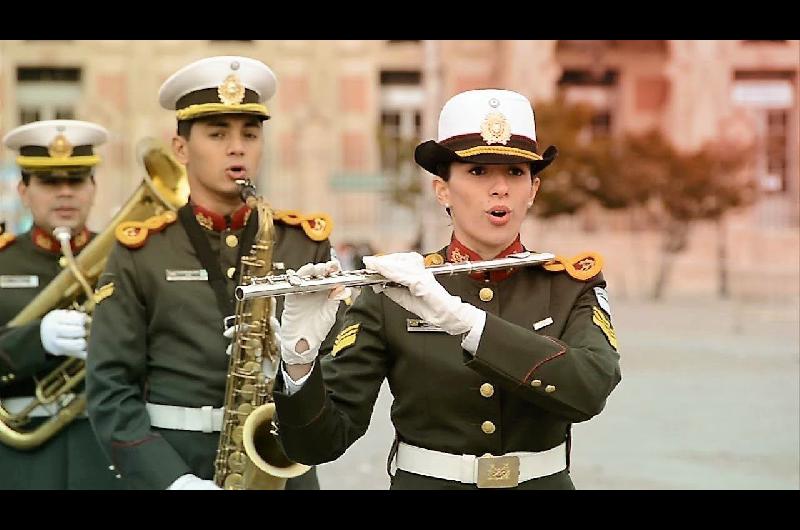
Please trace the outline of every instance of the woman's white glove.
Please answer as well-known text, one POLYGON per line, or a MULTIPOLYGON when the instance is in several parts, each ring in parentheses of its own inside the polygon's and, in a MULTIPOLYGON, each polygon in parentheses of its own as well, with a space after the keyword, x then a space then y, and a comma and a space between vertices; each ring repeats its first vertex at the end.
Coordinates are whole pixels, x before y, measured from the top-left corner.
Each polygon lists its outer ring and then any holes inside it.
MULTIPOLYGON (((329 291, 286 295, 281 321, 281 357, 286 364, 309 364, 318 356, 321 344, 334 325, 340 301, 351 296, 350 288, 337 288, 329 291), (302 344, 298 345, 303 339, 308 345, 302 344)), ((301 276, 326 277, 341 270, 341 266, 337 258, 324 263, 303 265, 295 274, 301 276)))
POLYGON ((210 480, 201 479, 193 474, 184 474, 176 479, 166 490, 223 490, 210 480))
POLYGON ((379 273, 388 279, 406 287, 378 287, 373 289, 377 292, 383 292, 391 299, 404 308, 451 335, 460 335, 468 332, 484 318, 482 310, 461 301, 460 297, 449 294, 441 284, 436 281, 431 271, 425 269, 423 257, 417 253, 397 253, 379 256, 366 256, 362 259, 366 267, 379 273))
POLYGON ((87 356, 87 323, 91 319, 81 311, 57 309, 46 314, 40 323, 40 337, 44 349, 53 355, 72 357, 85 360, 87 356))

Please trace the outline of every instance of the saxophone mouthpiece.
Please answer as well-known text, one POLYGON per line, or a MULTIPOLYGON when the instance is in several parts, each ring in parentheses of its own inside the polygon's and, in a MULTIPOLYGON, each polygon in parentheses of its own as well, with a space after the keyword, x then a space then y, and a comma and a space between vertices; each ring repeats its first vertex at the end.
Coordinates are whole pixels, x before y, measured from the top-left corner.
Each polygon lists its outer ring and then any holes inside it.
POLYGON ((256 190, 250 179, 245 177, 245 178, 235 180, 236 184, 240 186, 240 194, 242 201, 248 205, 248 206, 253 207, 256 200, 256 190))

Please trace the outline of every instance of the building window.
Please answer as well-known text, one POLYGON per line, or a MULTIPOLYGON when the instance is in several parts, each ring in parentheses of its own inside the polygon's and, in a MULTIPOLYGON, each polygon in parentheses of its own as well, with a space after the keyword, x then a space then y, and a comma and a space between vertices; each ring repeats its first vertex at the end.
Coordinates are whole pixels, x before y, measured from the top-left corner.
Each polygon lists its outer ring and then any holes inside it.
POLYGON ((41 117, 39 108, 20 108, 19 119, 20 125, 40 121, 41 117))
POLYGON ((607 110, 597 112, 592 116, 590 124, 591 130, 591 134, 593 138, 605 137, 611 135, 611 113, 607 110))
POLYGON ((81 68, 69 67, 51 67, 43 66, 31 67, 26 66, 17 68, 17 95, 18 113, 20 124, 24 124, 36 121, 54 119, 75 119, 75 110, 82 98, 82 89, 81 85, 82 73, 81 68))
POLYGON ((781 192, 787 190, 787 139, 789 115, 785 109, 773 109, 767 111, 767 129, 765 141, 766 145, 766 167, 767 171, 766 178, 768 183, 767 187, 769 191, 781 192))
POLYGON ((380 75, 381 87, 381 119, 378 133, 381 159, 381 167, 384 172, 396 177, 411 177, 413 170, 413 150, 420 140, 424 97, 421 81, 421 71, 382 71, 380 75))
POLYGON ((586 141, 611 135, 613 130, 613 119, 619 75, 616 70, 599 67, 595 69, 565 69, 561 78, 558 82, 558 86, 564 97, 565 102, 570 105, 584 105, 593 109, 592 117, 587 129, 584 133, 586 141))

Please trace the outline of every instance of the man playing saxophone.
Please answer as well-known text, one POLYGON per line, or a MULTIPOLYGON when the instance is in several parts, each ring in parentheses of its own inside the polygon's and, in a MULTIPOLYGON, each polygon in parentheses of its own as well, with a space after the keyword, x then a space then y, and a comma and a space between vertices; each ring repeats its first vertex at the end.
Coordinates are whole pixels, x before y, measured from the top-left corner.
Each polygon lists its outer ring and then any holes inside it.
MULTIPOLYGON (((22 202, 30 209, 33 219, 32 230, 17 236, 0 233, 0 325, 4 326, 0 332, 0 420, 4 426, 3 433, 32 433, 59 411, 59 403, 37 405, 25 415, 23 410, 33 403, 36 383, 69 358, 86 360, 88 315, 73 309, 52 309, 39 319, 11 327, 5 326, 22 310, 68 265, 63 257, 61 244, 52 233, 56 227, 65 227, 69 230, 71 251, 77 255, 95 235, 86 228, 86 221, 95 196, 94 168, 100 159, 93 149, 107 140, 107 131, 99 125, 75 120, 50 120, 27 124, 10 131, 3 140, 5 147, 20 152, 17 161, 22 174, 18 189, 22 202)), ((0 489, 115 489, 119 483, 105 456, 98 446, 87 417, 83 414, 49 439, 35 440, 26 449, 0 436, 0 489)), ((81 393, 82 387, 73 388, 73 394, 81 393)))
MULTIPOLYGON (((223 421, 230 331, 223 322, 234 313, 233 292, 239 280, 241 258, 250 251, 260 216, 242 201, 240 181, 256 178, 262 161, 264 146, 264 121, 270 118, 265 104, 276 91, 276 78, 268 66, 252 58, 230 56, 205 58, 183 67, 162 85, 159 96, 161 106, 176 113, 178 130, 171 143, 175 157, 186 169, 190 190, 189 202, 175 217, 130 224, 118 232, 118 240, 97 287, 108 295, 95 308, 94 324, 100 328, 90 338, 87 382, 90 418, 100 441, 127 487, 143 489, 214 489, 215 461, 223 421)), ((305 216, 296 212, 274 212, 275 240, 271 263, 276 270, 297 269, 304 263, 330 261, 330 220, 325 215, 305 216)), ((319 488, 314 470, 288 481, 286 488, 319 488)))

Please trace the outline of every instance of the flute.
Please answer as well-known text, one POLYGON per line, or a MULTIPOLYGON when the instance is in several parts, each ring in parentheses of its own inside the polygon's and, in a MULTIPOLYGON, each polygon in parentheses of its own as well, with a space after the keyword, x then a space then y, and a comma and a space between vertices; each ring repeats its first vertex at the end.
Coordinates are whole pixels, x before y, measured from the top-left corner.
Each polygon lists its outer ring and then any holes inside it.
MULTIPOLYGON (((323 278, 298 275, 290 270, 286 274, 251 278, 250 282, 236 287, 235 295, 238 300, 249 300, 254 298, 282 296, 288 294, 311 293, 341 287, 355 287, 381 285, 390 287, 398 285, 375 271, 368 269, 361 269, 352 271, 340 271, 323 278)), ((457 263, 446 263, 426 268, 435 275, 449 275, 539 265, 552 261, 556 256, 551 253, 520 252, 500 259, 477 261, 465 261, 457 263)))

